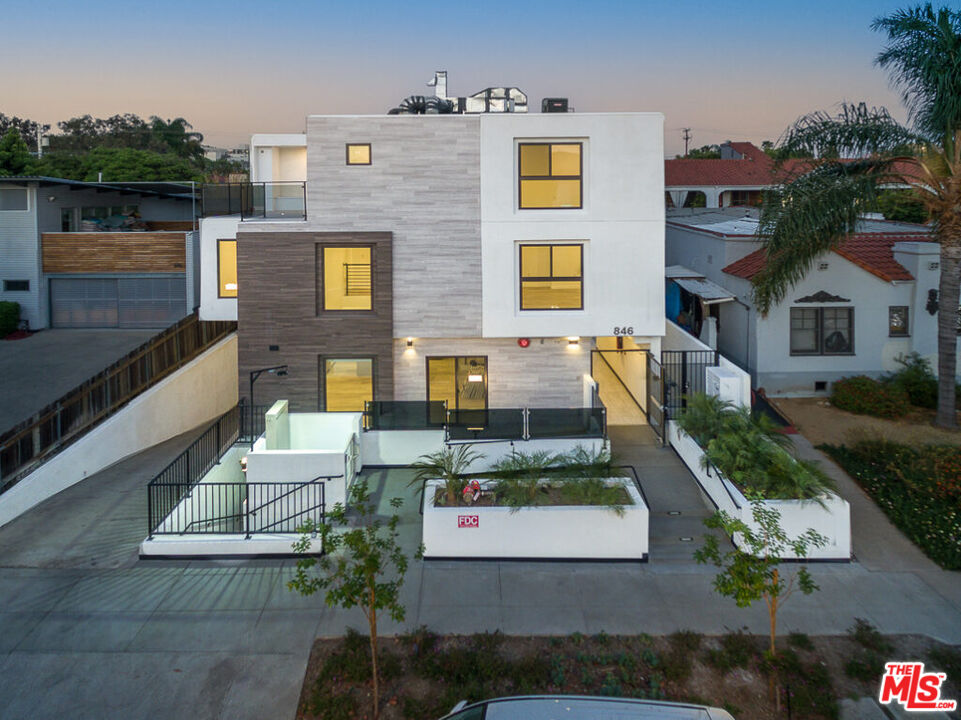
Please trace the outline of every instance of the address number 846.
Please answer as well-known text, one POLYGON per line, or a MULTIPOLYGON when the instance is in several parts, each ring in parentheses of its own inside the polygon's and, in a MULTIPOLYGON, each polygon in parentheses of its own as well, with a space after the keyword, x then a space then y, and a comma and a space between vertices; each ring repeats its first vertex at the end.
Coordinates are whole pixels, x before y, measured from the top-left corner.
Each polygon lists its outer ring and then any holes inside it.
POLYGON ((633 326, 615 326, 613 329, 613 336, 631 336, 634 334, 634 330, 633 326))

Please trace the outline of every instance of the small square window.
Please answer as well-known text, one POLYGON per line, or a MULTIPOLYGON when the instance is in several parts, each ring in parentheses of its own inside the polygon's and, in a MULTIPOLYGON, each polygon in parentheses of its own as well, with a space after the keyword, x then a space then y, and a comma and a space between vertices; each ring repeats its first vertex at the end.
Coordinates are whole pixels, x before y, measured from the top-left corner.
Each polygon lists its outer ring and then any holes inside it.
POLYGON ((27 188, 0 188, 0 211, 25 211, 29 210, 29 197, 27 188))
POLYGON ((3 290, 6 292, 24 292, 29 291, 29 280, 3 280, 3 290))
POLYGON ((909 335, 908 306, 889 306, 889 336, 894 337, 904 337, 909 335))
POLYGON ((578 142, 565 143, 522 143, 518 144, 519 204, 519 209, 577 209, 583 207, 582 188, 582 144, 578 142))
POLYGON ((562 245, 520 245, 520 310, 583 310, 583 246, 579 244, 564 244, 562 245))
POLYGON ((371 144, 346 144, 346 165, 370 165, 372 161, 371 158, 371 144))

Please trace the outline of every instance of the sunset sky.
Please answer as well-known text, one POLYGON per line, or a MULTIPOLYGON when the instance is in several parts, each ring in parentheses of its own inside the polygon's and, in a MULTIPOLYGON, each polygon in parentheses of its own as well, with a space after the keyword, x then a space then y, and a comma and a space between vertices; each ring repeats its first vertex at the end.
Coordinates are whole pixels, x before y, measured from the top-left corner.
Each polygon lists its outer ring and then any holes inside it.
POLYGON ((666 154, 682 151, 681 127, 692 127, 693 147, 725 140, 773 140, 797 115, 847 99, 885 105, 903 119, 897 97, 873 61, 884 39, 869 29, 871 20, 904 4, 881 0, 816 0, 787 2, 593 1, 376 2, 152 0, 120 3, 112 0, 51 0, 43 3, 5 2, 4 23, 10 29, 0 47, 0 112, 51 123, 84 113, 102 117, 123 112, 186 118, 214 145, 231 146, 248 141, 250 133, 303 131, 306 114, 383 113, 409 94, 430 94, 425 84, 437 69, 447 69, 451 95, 467 95, 489 86, 514 85, 527 92, 534 110, 545 96, 568 96, 577 111, 659 111, 665 114, 666 154))

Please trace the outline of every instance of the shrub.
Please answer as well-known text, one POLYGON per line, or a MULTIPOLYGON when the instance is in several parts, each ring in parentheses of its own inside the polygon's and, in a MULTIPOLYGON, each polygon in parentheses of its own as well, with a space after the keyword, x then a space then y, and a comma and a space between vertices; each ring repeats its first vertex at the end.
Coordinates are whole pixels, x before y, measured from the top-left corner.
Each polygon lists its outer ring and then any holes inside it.
POLYGON ((864 375, 843 378, 833 383, 830 401, 836 408, 859 414, 863 414, 886 419, 895 419, 907 414, 911 401, 906 391, 896 384, 884 383, 864 375))
POLYGON ((887 375, 882 379, 887 383, 904 391, 907 395, 911 404, 923 408, 936 408, 938 396, 938 382, 929 362, 917 352, 913 352, 905 357, 898 357, 897 361, 902 367, 895 372, 887 375))
POLYGON ((946 569, 961 569, 961 447, 926 445, 916 448, 881 440, 863 440, 851 446, 820 446, 868 493, 894 524, 924 551, 932 559, 946 569))
POLYGON ((791 646, 802 650, 813 651, 814 647, 813 643, 807 634, 800 632, 791 632, 788 636, 788 642, 791 646))
POLYGON ((678 420, 680 427, 698 443, 705 453, 705 461, 714 465, 730 480, 743 490, 767 498, 823 501, 824 495, 835 492, 833 481, 813 463, 796 459, 787 450, 791 443, 768 416, 760 414, 754 415, 747 408, 734 408, 730 403, 700 393, 689 398, 687 407, 678 420))
POLYGON ((878 653, 887 654, 894 650, 892 646, 871 623, 861 618, 855 618, 855 625, 848 629, 848 633, 852 639, 866 649, 878 653))
POLYGON ((0 337, 3 337, 17 330, 19 324, 20 314, 20 307, 18 303, 10 301, 0 301, 0 337))

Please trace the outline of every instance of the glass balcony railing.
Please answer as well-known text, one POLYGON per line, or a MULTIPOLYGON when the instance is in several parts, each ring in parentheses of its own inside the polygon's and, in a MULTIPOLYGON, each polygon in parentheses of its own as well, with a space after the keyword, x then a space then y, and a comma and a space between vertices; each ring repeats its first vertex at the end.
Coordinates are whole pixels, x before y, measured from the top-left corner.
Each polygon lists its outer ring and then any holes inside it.
POLYGON ((443 401, 375 401, 365 403, 365 428, 369 430, 405 430, 442 429, 446 422, 446 407, 443 401))
POLYGON ((277 182, 275 183, 240 183, 208 184, 202 186, 202 213, 204 217, 235 215, 239 214, 242 220, 252 220, 266 218, 281 218, 302 219, 306 218, 305 182, 277 182))

